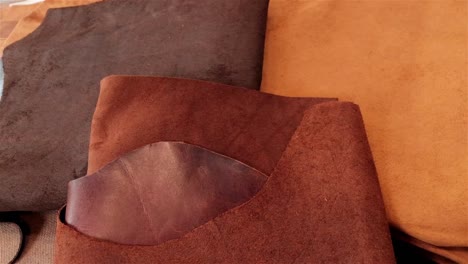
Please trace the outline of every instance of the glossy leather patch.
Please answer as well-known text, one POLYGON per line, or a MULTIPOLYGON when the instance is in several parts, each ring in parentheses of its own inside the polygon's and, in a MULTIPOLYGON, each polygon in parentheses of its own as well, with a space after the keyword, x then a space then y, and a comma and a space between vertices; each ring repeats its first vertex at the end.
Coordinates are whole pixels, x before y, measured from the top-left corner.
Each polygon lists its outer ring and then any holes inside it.
POLYGON ((66 222, 83 233, 97 238, 124 244, 153 245, 179 237, 227 210, 240 204, 251 198, 261 187, 268 177, 262 173, 240 162, 199 147, 178 142, 157 142, 131 152, 115 160, 95 173, 70 182, 66 215, 66 222))

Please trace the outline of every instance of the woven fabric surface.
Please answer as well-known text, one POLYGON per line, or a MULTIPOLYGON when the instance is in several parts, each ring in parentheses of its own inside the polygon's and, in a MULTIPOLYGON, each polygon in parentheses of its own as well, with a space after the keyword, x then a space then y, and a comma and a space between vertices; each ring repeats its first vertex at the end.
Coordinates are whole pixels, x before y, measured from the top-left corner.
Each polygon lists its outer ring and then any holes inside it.
POLYGON ((30 233, 25 238, 25 247, 17 262, 19 264, 44 264, 53 263, 54 245, 55 239, 56 211, 47 211, 49 212, 35 213, 21 213, 21 219, 29 225, 30 233))
POLYGON ((0 222, 0 263, 4 264, 9 263, 14 259, 18 252, 20 248, 22 240, 22 233, 19 226, 14 223, 10 222, 0 222))

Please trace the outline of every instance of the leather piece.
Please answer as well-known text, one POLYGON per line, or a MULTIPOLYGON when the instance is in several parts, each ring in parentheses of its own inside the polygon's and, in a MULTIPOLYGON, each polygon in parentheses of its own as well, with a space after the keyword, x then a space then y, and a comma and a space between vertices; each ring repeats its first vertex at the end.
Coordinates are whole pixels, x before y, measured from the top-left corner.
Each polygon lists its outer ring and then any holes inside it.
MULTIPOLYGON (((23 38, 37 29, 44 19, 48 10, 52 8, 59 8, 77 6, 89 4, 100 1, 102 0, 47 0, 41 3, 33 4, 34 8, 29 7, 28 12, 24 12, 22 17, 19 18, 16 25, 0 47, 0 57, 5 47, 23 38)), ((26 11, 27 6, 16 6, 15 9, 21 9, 26 11)))
POLYGON ((8 37, 8 36, 11 32, 16 24, 16 21, 5 21, 1 20, 0 23, 0 41, 2 41, 8 37))
POLYGON ((269 10, 262 91, 287 96, 327 96, 357 102, 362 110, 377 168, 389 220, 395 226, 409 235, 427 243, 444 248, 468 247, 468 180, 466 166, 468 162, 467 74, 468 42, 468 1, 341 1, 337 0, 315 1, 293 1, 271 0, 269 10))
POLYGON ((3 63, 1 57, 0 60, 0 102, 1 100, 3 91, 4 79, 3 63))
POLYGON ((190 143, 238 160, 270 176, 260 191, 247 202, 216 217, 181 237, 157 245, 143 246, 113 243, 85 235, 65 223, 63 209, 58 223, 55 258, 56 263, 288 263, 330 262, 335 263, 394 263, 394 257, 375 170, 358 107, 350 103, 335 102, 325 99, 280 97, 209 82, 165 78, 111 76, 102 81, 101 93, 93 120, 90 153, 90 174, 100 169, 108 162, 133 149, 152 142, 174 140, 190 143))
POLYGON ((114 74, 165 75, 209 80, 253 88, 259 88, 260 83, 265 23, 268 1, 232 0, 183 0, 159 1, 143 0, 135 1, 111 0, 90 5, 49 10, 45 19, 39 28, 31 34, 6 48, 4 54, 5 84, 0 111, 0 210, 29 210, 36 211, 57 208, 65 203, 67 181, 86 175, 90 125, 99 91, 99 82, 105 75, 114 74))
POLYGON ((2 57, 3 48, 6 44, 9 37, 13 32, 16 25, 25 17, 38 8, 40 4, 25 5, 19 6, 8 6, 8 3, 0 3, 0 57, 2 57))
POLYGON ((16 22, 28 15, 36 9, 37 9, 39 5, 37 4, 26 5, 18 6, 12 6, 11 7, 9 3, 0 3, 0 18, 2 22, 5 21, 14 21, 16 22))
POLYGON ((128 152, 151 143, 162 141, 179 141, 200 146, 242 162, 266 174, 270 174, 276 165, 291 137, 302 118, 304 110, 313 105, 335 99, 319 98, 290 98, 270 95, 242 88, 203 81, 169 78, 127 76, 111 76, 101 80, 101 91, 92 122, 89 151, 88 174, 94 173, 108 163, 128 152))
POLYGON ((227 210, 248 200, 259 190, 268 177, 256 170, 232 159, 198 147, 178 142, 159 142, 141 148, 125 155, 112 162, 96 173, 69 182, 66 217, 66 222, 83 233, 101 239, 123 244, 140 245, 155 245, 181 236, 227 210))

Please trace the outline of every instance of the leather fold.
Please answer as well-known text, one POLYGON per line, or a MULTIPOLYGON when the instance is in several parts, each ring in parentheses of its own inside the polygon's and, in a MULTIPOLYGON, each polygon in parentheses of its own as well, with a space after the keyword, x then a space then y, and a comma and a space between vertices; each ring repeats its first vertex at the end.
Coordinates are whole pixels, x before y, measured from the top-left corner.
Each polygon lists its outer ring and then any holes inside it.
MULTIPOLYGON (((98 173, 79 180, 88 180, 115 165, 117 159, 145 151, 137 148, 153 142, 168 141, 179 141, 192 144, 238 161, 268 176, 267 181, 247 200, 215 215, 179 237, 150 245, 123 244, 102 239, 93 234, 85 234, 68 223, 65 209, 61 210, 57 230, 55 263, 289 263, 293 261, 301 263, 321 262, 344 263, 394 263, 394 257, 376 172, 359 108, 355 104, 325 99, 281 97, 215 83, 181 79, 123 76, 112 76, 103 80, 99 101, 93 120, 90 153, 90 174, 98 173)), ((108 203, 111 209, 120 200, 116 198, 108 203)), ((223 168, 228 176, 232 168, 227 164, 223 168)), ((165 204, 163 200, 152 199, 153 203, 165 204)), ((171 189, 174 183, 167 182, 166 188, 171 189)), ((216 181, 224 181, 217 176, 216 181)), ((92 219, 93 224, 100 219, 92 219)))

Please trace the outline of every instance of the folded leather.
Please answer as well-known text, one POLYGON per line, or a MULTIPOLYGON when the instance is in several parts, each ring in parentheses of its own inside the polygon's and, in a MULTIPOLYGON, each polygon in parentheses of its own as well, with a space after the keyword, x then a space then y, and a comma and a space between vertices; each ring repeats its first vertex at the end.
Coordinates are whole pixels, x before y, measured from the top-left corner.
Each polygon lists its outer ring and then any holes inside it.
MULTIPOLYGON (((294 261, 301 263, 322 262, 371 263, 394 263, 394 258, 378 182, 358 107, 350 103, 335 102, 328 99, 302 98, 289 98, 264 94, 255 91, 207 82, 182 79, 114 76, 103 79, 100 97, 93 120, 90 153, 90 173, 101 173, 118 162, 119 157, 132 150, 153 142, 166 141, 180 141, 199 146, 244 163, 267 175, 268 179, 258 192, 247 201, 220 214, 177 238, 162 243, 145 246, 117 243, 84 234, 66 223, 63 209, 57 228, 55 263, 287 263, 294 261)), ((227 162, 220 170, 226 170, 226 174, 211 179, 222 182, 232 169, 227 162)), ((111 199, 107 202, 110 208, 120 201, 111 199)), ((129 154, 141 153, 145 157, 145 147, 129 154)), ((174 181, 168 183, 169 190, 178 184, 174 181)), ((154 203, 164 204, 164 200, 150 199, 154 203)), ((114 173, 102 176, 109 180, 114 173)), ((79 180, 90 180, 96 174, 79 180)), ((161 156, 173 156, 167 153, 161 156)))
POLYGON ((56 209, 65 203, 67 181, 86 175, 90 125, 99 91, 99 81, 105 76, 111 74, 138 74, 174 76, 209 80, 253 88, 259 88, 263 53, 265 23, 268 1, 232 0, 183 0, 162 1, 142 0, 136 1, 110 0, 89 5, 49 10, 41 26, 31 34, 7 47, 4 52, 5 86, 0 109, 0 210, 37 210, 56 209))
POLYGON ((66 217, 66 222, 81 232, 90 236, 123 244, 155 245, 171 239, 177 238, 221 213, 248 200, 259 190, 267 178, 264 174, 242 163, 195 146, 176 142, 160 142, 143 147, 115 160, 96 173, 70 182, 69 184, 66 217))
POLYGON ((392 224, 413 237, 442 249, 468 247, 468 179, 467 175, 468 153, 467 85, 468 31, 468 1, 342 1, 336 0, 314 1, 295 1, 271 0, 269 10, 262 91, 287 96, 329 96, 355 102, 360 105, 368 131, 370 144, 374 155, 389 220, 392 224))

